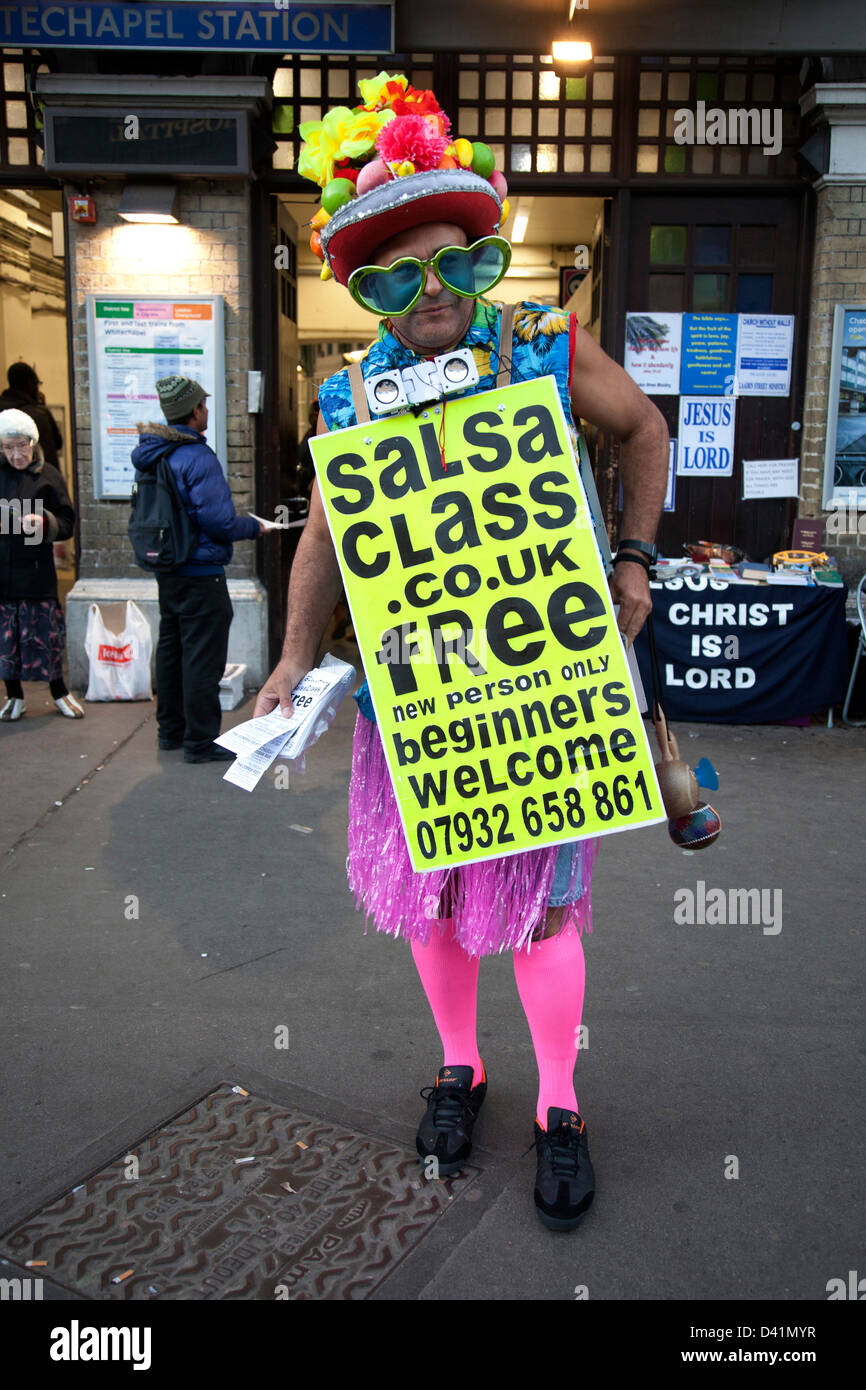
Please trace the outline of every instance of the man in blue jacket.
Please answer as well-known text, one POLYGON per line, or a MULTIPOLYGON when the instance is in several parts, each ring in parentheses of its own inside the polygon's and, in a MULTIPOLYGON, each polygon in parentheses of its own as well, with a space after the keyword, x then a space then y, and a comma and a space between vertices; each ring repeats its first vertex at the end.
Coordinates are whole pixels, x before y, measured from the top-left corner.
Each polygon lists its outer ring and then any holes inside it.
POLYGON ((185 762, 232 761, 234 755, 213 742, 220 729, 219 683, 226 664, 229 630, 233 614, 224 569, 231 559, 234 541, 255 538, 269 529, 250 516, 238 516, 219 459, 203 438, 208 422, 207 394, 199 383, 185 377, 168 376, 155 384, 166 423, 139 423, 140 442, 131 455, 138 474, 153 470, 168 441, 177 445, 168 456, 182 502, 200 534, 188 563, 171 573, 157 576, 160 602, 160 626, 156 660, 158 745, 160 749, 184 748, 185 762))

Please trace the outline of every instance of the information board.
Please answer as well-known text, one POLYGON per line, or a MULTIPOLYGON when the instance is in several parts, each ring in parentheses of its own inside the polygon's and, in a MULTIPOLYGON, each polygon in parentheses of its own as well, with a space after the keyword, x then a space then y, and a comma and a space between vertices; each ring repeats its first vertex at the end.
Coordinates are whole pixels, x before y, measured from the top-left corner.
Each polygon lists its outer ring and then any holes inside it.
POLYGON ((222 296, 126 296, 121 293, 87 295, 88 352, 95 497, 100 498, 128 498, 135 475, 130 456, 139 439, 139 422, 164 422, 155 384, 158 379, 176 374, 197 380, 209 394, 206 439, 226 468, 224 321, 222 296))
POLYGON ((412 863, 416 871, 478 861, 659 822, 665 818, 649 747, 554 378, 546 377, 447 402, 444 421, 438 406, 325 434, 309 440, 412 863))

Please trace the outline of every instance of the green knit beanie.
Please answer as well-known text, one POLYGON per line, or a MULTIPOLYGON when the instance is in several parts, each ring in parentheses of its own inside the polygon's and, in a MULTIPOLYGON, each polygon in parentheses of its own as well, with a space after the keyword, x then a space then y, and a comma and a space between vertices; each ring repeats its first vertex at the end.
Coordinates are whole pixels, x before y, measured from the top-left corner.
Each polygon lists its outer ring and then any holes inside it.
POLYGON ((167 423, 171 423, 186 419, 200 402, 208 398, 208 394, 198 382, 182 376, 173 375, 157 380, 156 387, 161 407, 167 423))

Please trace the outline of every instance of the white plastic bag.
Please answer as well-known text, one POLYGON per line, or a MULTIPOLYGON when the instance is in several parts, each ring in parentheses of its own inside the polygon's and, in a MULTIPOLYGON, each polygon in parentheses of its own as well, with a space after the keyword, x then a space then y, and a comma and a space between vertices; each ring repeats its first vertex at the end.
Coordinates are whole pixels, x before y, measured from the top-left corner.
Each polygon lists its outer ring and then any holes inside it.
POLYGON ((150 669, 152 638, 148 622, 134 601, 127 601, 124 628, 119 634, 106 628, 99 606, 93 603, 89 611, 85 639, 85 648, 89 663, 89 682, 85 699, 89 701, 128 700, 152 700, 150 669))

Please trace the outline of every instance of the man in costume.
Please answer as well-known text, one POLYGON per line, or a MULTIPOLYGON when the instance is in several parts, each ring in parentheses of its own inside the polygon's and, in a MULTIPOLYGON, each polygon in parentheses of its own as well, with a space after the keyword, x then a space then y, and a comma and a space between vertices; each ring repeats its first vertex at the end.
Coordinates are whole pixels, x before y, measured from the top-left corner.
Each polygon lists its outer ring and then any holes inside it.
MULTIPOLYGON (((507 189, 486 146, 448 138, 450 124, 431 93, 415 93, 405 80, 383 74, 360 86, 366 104, 353 112, 344 107, 300 129, 306 144, 298 167, 323 185, 323 210, 314 217, 313 245, 330 273, 381 320, 378 338, 360 363, 334 375, 320 389, 318 434, 371 419, 362 380, 457 348, 471 349, 480 376, 473 392, 553 374, 567 420, 583 417, 620 438, 624 503, 621 541, 610 583, 621 632, 632 642, 652 608, 647 578, 668 478, 668 432, 661 414, 567 312, 536 303, 502 306, 484 298, 506 272, 511 248, 498 234, 507 189)), ((411 867, 366 680, 359 691, 349 802, 349 885, 379 930, 407 940, 445 1050, 435 1084, 421 1093, 428 1103, 417 1134, 417 1152, 434 1176, 456 1171, 469 1157, 473 1127, 486 1094, 487 1074, 476 1043, 476 999, 480 956, 512 949, 516 982, 531 1034, 540 1077, 533 1137, 538 1156, 534 1201, 541 1221, 551 1229, 574 1229, 593 1201, 594 1183, 587 1133, 572 1083, 586 978, 581 933, 591 930, 591 877, 597 838, 423 874, 411 867)), ((317 483, 307 525, 292 568, 283 656, 259 693, 255 715, 291 709, 291 691, 312 665, 341 587, 341 577, 317 483)))

